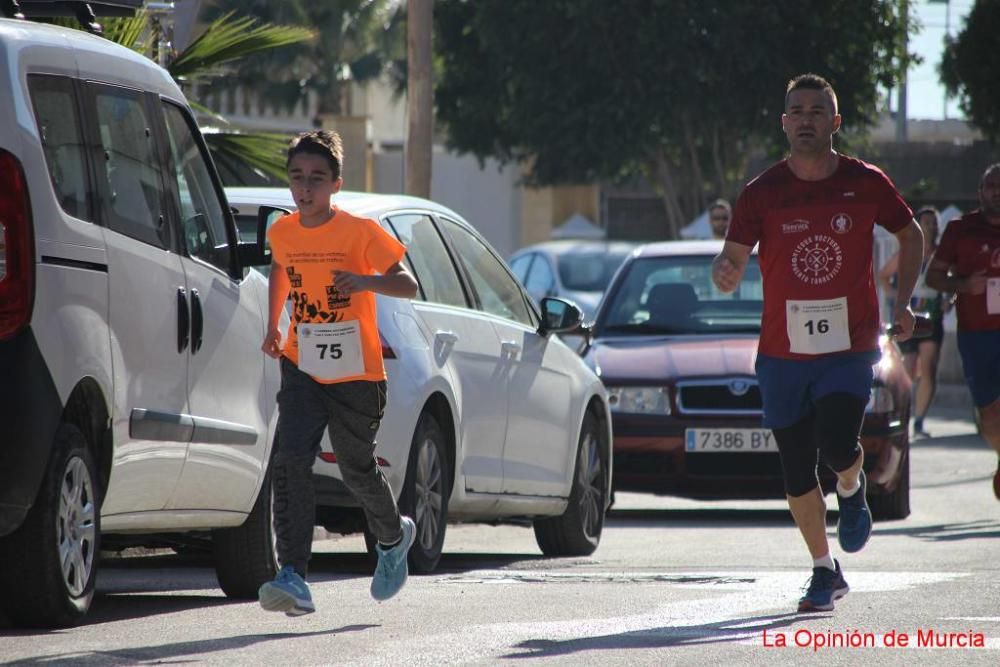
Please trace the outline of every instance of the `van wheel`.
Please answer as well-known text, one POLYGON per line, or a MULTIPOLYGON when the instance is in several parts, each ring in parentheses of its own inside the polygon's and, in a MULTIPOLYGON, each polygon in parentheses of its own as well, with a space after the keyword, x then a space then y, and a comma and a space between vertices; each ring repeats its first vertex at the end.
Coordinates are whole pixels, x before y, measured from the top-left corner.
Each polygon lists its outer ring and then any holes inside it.
POLYGON ((48 467, 34 505, 17 531, 0 540, 0 603, 12 624, 24 627, 66 627, 78 623, 88 611, 93 597, 99 558, 100 524, 96 468, 83 433, 74 425, 62 423, 57 430, 48 467))
POLYGON ((239 599, 256 599, 260 585, 275 578, 278 569, 272 517, 271 473, 267 472, 255 503, 245 522, 239 527, 212 530, 212 547, 215 570, 220 587, 228 597, 239 599))
POLYGON ((406 477, 400 500, 400 513, 412 517, 416 525, 416 537, 409 554, 409 567, 414 573, 426 574, 434 571, 440 559, 446 532, 448 495, 450 491, 450 479, 444 434, 436 419, 431 414, 424 412, 420 417, 412 440, 406 477))
POLYGON ((880 494, 874 494, 869 497, 869 504, 873 520, 894 520, 905 519, 910 513, 910 453, 908 450, 901 465, 900 478, 896 487, 892 492, 880 494))
POLYGON ((592 554, 599 544, 603 526, 608 494, 607 456, 601 445, 597 419, 588 412, 583 421, 572 488, 567 508, 561 516, 542 519, 534 521, 534 529, 537 543, 545 556, 579 556, 592 554))

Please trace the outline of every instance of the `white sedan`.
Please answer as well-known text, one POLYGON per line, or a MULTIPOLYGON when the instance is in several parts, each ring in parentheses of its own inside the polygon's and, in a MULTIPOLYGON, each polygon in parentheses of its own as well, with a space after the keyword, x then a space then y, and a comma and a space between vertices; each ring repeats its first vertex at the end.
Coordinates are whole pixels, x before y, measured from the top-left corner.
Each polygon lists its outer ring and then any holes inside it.
MULTIPOLYGON (((376 454, 405 514, 415 517, 419 535, 410 554, 410 567, 417 572, 432 572, 439 561, 448 521, 532 520, 538 545, 547 556, 588 555, 597 549, 611 495, 612 438, 607 395, 599 378, 552 332, 575 329, 582 316, 573 304, 554 298, 543 299, 538 310, 502 259, 460 215, 433 202, 419 198, 342 192, 334 196, 334 204, 356 215, 376 219, 408 248, 405 263, 419 282, 419 295, 411 300, 378 296, 378 316, 389 389, 387 409, 379 432, 376 454)), ((314 468, 317 492, 317 523, 334 532, 350 533, 366 529, 358 504, 344 485, 327 438, 314 468)), ((287 188, 226 188, 244 243, 261 243, 268 223, 295 207, 287 188)))

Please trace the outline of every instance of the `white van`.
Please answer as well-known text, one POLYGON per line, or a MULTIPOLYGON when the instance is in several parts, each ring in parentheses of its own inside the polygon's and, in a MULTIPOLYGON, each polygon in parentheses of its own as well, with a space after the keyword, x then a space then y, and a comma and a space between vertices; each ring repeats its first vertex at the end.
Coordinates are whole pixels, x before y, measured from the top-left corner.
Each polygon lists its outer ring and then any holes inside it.
POLYGON ((267 283, 257 271, 245 271, 235 224, 214 167, 185 98, 169 75, 148 59, 97 36, 14 18, 0 18, 0 291, 0 608, 16 626, 61 626, 80 621, 92 600, 102 539, 147 545, 177 532, 211 531, 220 586, 231 597, 255 597, 258 585, 275 574, 266 470, 276 422, 277 364, 261 352, 267 302, 267 283))

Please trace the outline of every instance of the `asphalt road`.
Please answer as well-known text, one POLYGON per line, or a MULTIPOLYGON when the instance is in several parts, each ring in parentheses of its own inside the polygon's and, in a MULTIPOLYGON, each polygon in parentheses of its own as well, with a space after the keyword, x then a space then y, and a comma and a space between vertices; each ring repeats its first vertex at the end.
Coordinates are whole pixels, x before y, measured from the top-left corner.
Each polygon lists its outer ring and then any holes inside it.
MULTIPOLYGON (((793 613, 811 564, 783 502, 704 502, 621 493, 608 520, 600 549, 590 558, 549 560, 540 556, 530 527, 450 526, 440 571, 431 576, 413 577, 397 598, 378 605, 367 596, 370 573, 360 536, 317 541, 310 579, 318 612, 294 619, 262 611, 255 603, 232 602, 223 597, 204 558, 158 555, 105 561, 88 624, 56 633, 0 629, 0 662, 7 664, 131 665, 136 664, 271 664, 429 665, 460 664, 665 665, 669 664, 1000 665, 1000 505, 989 487, 997 458, 975 434, 966 408, 941 406, 927 425, 935 438, 915 442, 912 463, 912 514, 907 520, 879 523, 865 551, 840 557, 851 591, 834 612, 808 615, 793 613), (920 648, 944 641, 948 647, 920 648)), ((834 511, 828 529, 834 542, 834 511)))

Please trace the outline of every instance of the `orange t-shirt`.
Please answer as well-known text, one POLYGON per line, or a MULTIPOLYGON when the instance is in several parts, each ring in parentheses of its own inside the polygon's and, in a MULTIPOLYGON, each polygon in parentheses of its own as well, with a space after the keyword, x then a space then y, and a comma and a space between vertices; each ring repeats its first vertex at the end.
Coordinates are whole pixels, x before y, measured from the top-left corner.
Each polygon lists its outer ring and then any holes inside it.
POLYGON ((292 303, 291 325, 282 352, 290 361, 299 365, 298 327, 303 324, 321 324, 358 322, 364 369, 362 373, 330 380, 313 376, 316 381, 326 384, 358 380, 385 380, 379 332, 377 326, 375 292, 367 291, 346 295, 339 293, 334 286, 334 277, 337 271, 347 271, 361 275, 384 273, 403 258, 406 248, 374 220, 354 216, 338 208, 328 221, 316 227, 305 227, 300 223, 299 212, 294 212, 277 220, 268 231, 273 261, 286 271, 291 284, 290 298, 292 303))

